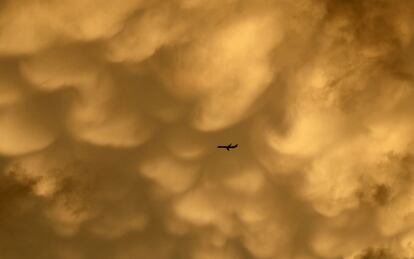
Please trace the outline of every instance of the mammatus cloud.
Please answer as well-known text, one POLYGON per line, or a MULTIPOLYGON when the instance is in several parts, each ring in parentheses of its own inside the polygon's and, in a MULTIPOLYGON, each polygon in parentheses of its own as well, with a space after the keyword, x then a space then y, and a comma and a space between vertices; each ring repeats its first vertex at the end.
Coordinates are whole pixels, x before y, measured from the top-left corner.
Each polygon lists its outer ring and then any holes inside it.
POLYGON ((7 259, 34 258, 80 259, 93 258, 170 258, 221 259, 280 258, 303 259, 332 258, 360 259, 377 258, 414 258, 414 104, 414 49, 413 40, 414 4, 404 0, 359 1, 319 0, 200 1, 196 0, 148 1, 128 0, 20 1, 5 0, 0 3, 0 256, 7 259), (217 144, 239 143, 239 148, 230 152, 215 149, 217 144))

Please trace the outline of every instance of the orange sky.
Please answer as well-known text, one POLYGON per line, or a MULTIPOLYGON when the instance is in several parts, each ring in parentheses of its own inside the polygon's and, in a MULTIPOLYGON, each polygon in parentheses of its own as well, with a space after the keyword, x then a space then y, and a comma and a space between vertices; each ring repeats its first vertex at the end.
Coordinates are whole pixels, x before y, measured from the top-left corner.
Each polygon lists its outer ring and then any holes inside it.
POLYGON ((414 258, 414 2, 407 0, 166 0, 1 0, 0 5, 0 259, 223 259, 414 258), (239 143, 239 148, 227 152, 215 146, 239 143))

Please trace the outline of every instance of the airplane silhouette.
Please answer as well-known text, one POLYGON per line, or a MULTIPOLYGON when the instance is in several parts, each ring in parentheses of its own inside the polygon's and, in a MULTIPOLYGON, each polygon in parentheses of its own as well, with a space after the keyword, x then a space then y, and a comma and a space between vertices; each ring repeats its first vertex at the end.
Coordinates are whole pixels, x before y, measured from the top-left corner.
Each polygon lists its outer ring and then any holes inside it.
POLYGON ((230 149, 234 149, 234 148, 238 147, 238 144, 237 144, 233 146, 232 146, 231 142, 229 145, 225 146, 217 146, 217 148, 224 148, 228 150, 226 151, 230 151, 230 149))

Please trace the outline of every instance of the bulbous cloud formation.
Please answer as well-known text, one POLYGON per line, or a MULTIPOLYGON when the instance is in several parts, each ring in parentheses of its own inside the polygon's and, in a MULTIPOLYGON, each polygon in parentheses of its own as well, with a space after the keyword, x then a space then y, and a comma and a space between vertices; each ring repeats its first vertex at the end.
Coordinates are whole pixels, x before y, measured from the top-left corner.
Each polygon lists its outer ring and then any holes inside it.
POLYGON ((80 259, 92 258, 223 259, 414 258, 414 3, 404 0, 221 0, 174 0, 168 1, 116 0, 2 0, 0 7, 0 258, 13 259, 33 258, 80 259), (215 148, 231 143, 240 145, 231 152, 215 148))

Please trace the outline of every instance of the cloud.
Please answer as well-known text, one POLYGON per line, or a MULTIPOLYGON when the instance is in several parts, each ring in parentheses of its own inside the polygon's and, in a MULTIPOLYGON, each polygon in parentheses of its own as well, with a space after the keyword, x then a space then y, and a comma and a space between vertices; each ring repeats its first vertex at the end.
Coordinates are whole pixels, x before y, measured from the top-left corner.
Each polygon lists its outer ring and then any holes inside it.
POLYGON ((118 32, 122 27, 125 18, 139 7, 140 1, 134 0, 124 1, 121 5, 115 1, 97 1, 57 1, 41 2, 21 1, 17 2, 7 1, 4 5, 0 23, 3 28, 0 38, 0 54, 5 55, 22 55, 36 52, 58 43, 62 42, 85 41, 98 40, 102 38, 107 38, 118 32))
POLYGON ((0 220, 4 226, 0 235, 0 257, 10 259, 29 258, 198 258, 290 258, 294 259, 339 258, 413 258, 413 213, 414 97, 413 4, 402 0, 391 1, 299 0, 218 1, 176 0, 171 1, 111 0, 15 1, 8 0, 0 2, 0 220), (240 144, 237 149, 229 151, 215 148, 229 143, 240 144))
POLYGON ((42 116, 46 115, 41 113, 45 111, 29 104, 20 103, 11 107, 3 109, 1 119, 0 117, 1 136, 0 153, 11 156, 23 154, 40 150, 50 145, 55 140, 55 132, 52 125, 45 120, 48 119, 42 116))

